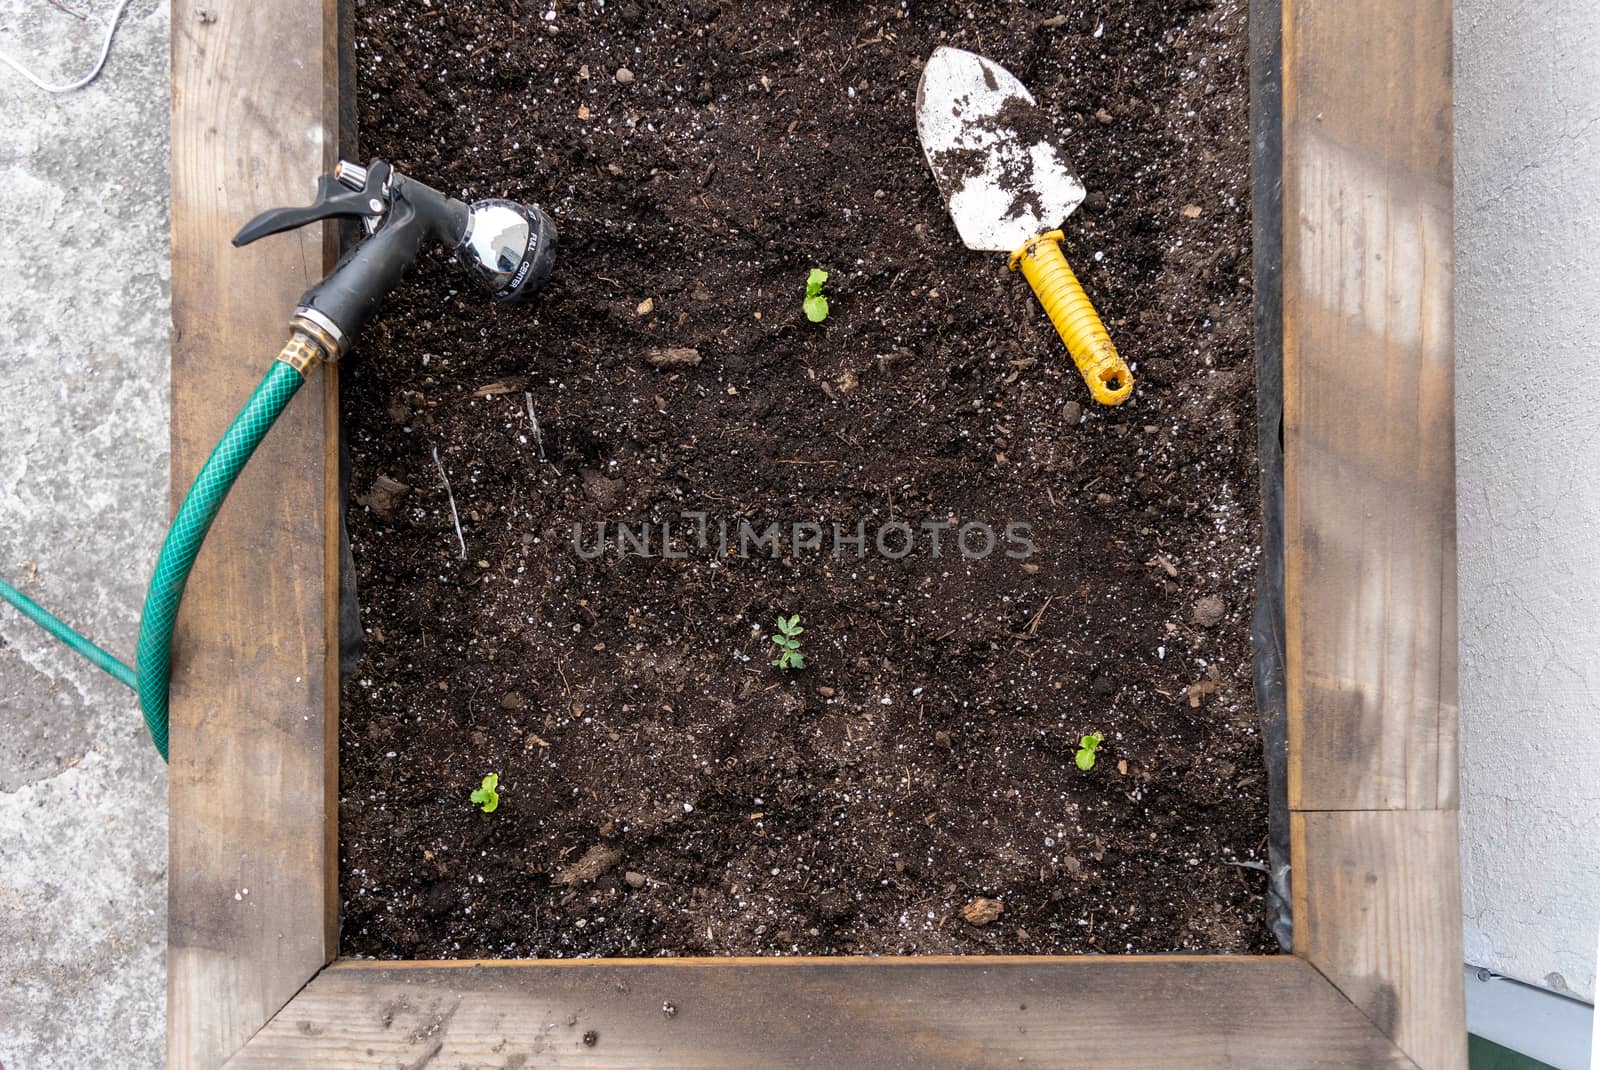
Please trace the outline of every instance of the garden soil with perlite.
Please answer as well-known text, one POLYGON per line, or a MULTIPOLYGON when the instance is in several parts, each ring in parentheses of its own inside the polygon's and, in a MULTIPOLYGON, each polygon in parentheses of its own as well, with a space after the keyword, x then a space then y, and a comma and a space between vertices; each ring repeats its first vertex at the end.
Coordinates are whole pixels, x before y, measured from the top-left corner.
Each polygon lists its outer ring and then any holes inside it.
POLYGON ((415 958, 697 954, 1038 953, 1272 950, 1261 901, 1267 793, 1251 685, 1248 624, 1259 533, 1251 338, 1245 3, 652 3, 639 0, 359 3, 356 32, 361 150, 460 197, 508 196, 541 204, 562 229, 556 276, 533 306, 488 308, 436 257, 396 292, 345 368, 345 413, 353 470, 349 520, 367 651, 346 689, 341 727, 340 832, 344 953, 415 958), (1019 75, 1054 121, 1090 192, 1063 245, 1138 380, 1128 405, 1097 408, 1025 283, 998 257, 962 248, 917 145, 913 109, 921 62, 940 43, 979 51, 1019 75), (805 669, 771 667, 776 616, 801 614, 805 669), (781 553, 720 554, 719 525, 737 551, 739 522, 782 531, 781 553), (828 270, 826 322, 808 322, 801 305, 810 268, 828 270), (871 545, 883 524, 910 525, 912 550, 897 560, 871 545), (499 774, 499 809, 484 815, 467 798, 486 772, 499 774), (648 558, 617 545, 616 525, 651 524, 648 558), (1106 737, 1092 771, 1073 762, 1080 735, 1106 737), (821 548, 788 545, 796 523, 820 525, 821 548))

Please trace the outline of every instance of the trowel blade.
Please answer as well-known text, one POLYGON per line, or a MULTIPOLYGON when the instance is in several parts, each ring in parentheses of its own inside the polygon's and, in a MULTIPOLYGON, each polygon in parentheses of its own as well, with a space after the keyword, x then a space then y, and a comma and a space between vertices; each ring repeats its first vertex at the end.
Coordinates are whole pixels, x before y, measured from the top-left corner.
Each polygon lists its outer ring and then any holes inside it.
POLYGON ((1038 234, 1058 227, 1082 201, 1086 192, 1059 147, 1054 127, 1022 83, 1006 69, 977 54, 950 47, 939 47, 925 65, 917 93, 917 127, 926 158, 965 246, 978 250, 1012 252, 1038 234))

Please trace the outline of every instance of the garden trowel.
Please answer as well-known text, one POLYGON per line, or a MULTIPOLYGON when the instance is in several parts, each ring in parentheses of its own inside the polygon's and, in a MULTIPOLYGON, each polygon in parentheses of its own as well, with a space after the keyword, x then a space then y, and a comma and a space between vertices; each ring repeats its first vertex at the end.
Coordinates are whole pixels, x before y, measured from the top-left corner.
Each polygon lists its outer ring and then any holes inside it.
POLYGON ((949 47, 936 48, 923 70, 917 97, 917 126, 924 152, 964 244, 971 249, 1010 253, 1010 269, 1022 268, 1098 403, 1118 405, 1132 392, 1132 377, 1058 246, 1064 235, 1057 227, 1081 204, 1086 192, 1057 145, 1055 129, 1023 84, 1003 67, 973 53, 949 47))

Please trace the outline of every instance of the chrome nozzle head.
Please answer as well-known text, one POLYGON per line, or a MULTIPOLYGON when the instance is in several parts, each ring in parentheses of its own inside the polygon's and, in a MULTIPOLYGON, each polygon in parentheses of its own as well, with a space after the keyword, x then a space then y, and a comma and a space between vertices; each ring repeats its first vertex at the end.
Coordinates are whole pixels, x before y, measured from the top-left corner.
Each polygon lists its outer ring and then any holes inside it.
POLYGON ((470 207, 466 231, 456 250, 457 258, 469 275, 481 281, 492 293, 496 301, 517 302, 527 300, 541 288, 550 276, 556 258, 557 232, 553 220, 538 207, 501 199, 478 201, 470 207))

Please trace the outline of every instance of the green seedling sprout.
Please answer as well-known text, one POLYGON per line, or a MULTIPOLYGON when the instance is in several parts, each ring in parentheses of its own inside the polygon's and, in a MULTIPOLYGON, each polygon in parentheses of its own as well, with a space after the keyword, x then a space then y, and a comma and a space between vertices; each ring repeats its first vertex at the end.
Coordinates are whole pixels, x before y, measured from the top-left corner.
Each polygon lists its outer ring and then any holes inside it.
POLYGON ((497 790, 498 782, 498 774, 490 773, 483 777, 481 787, 472 791, 470 795, 471 802, 480 806, 483 813, 493 813, 498 806, 499 798, 497 790))
POLYGON ((1078 768, 1083 771, 1089 771, 1094 767, 1097 751, 1104 738, 1098 733, 1092 733, 1081 736, 1080 745, 1075 755, 1075 761, 1078 768))
POLYGON ((827 299, 822 293, 822 287, 829 277, 829 273, 819 268, 812 268, 808 277, 803 307, 806 316, 812 323, 819 323, 825 320, 829 313, 829 304, 827 299))
POLYGON ((795 614, 786 619, 780 614, 777 618, 777 634, 770 636, 770 640, 776 647, 777 656, 770 664, 784 670, 805 668, 805 658, 800 649, 801 644, 799 637, 805 630, 800 624, 800 614, 795 614))

